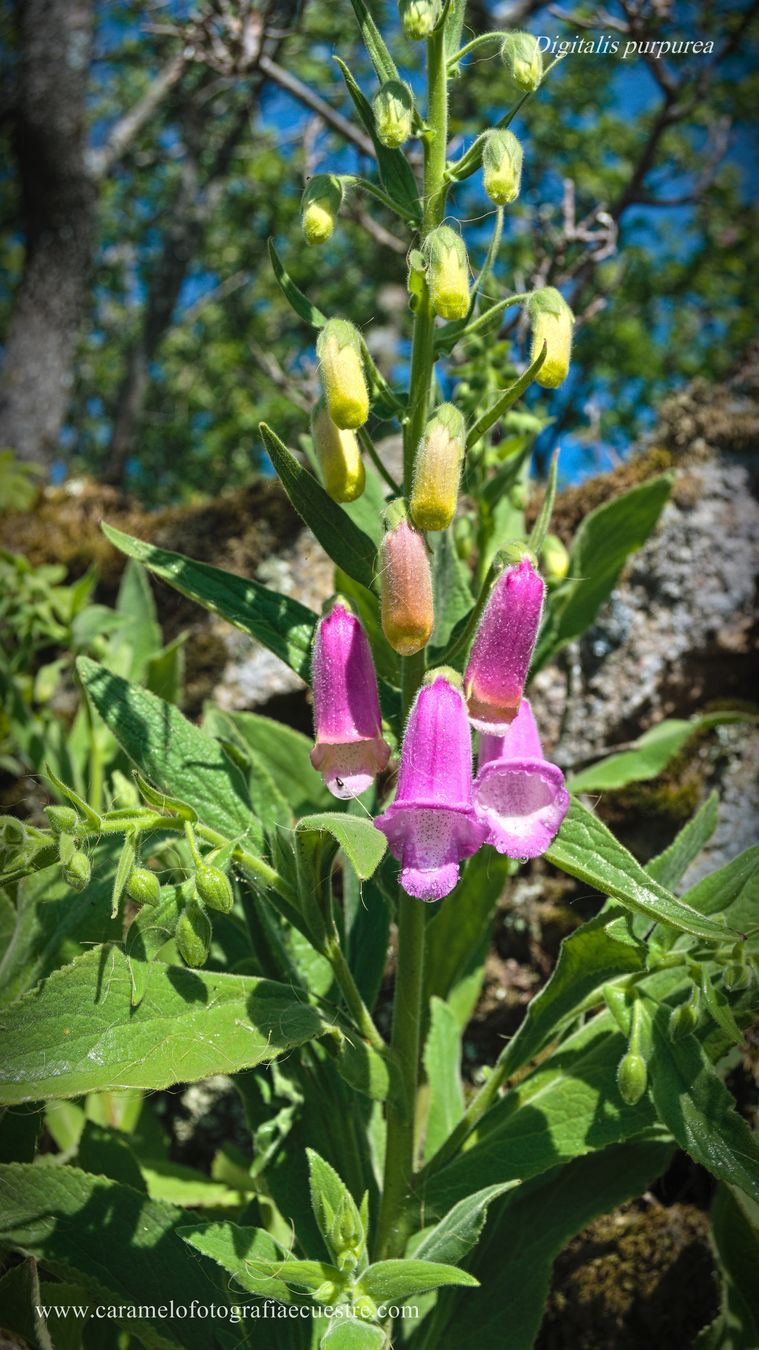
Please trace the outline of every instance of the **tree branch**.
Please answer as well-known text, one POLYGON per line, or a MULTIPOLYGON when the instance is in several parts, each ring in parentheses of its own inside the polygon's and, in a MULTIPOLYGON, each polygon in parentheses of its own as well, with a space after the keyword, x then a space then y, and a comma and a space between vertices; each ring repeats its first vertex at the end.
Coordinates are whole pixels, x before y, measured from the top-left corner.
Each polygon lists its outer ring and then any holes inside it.
POLYGON ((107 177, 114 167, 134 142, 143 128, 150 120, 162 102, 181 77, 187 63, 185 53, 181 52, 173 57, 157 75, 141 99, 116 123, 103 147, 90 149, 87 155, 87 166, 91 178, 97 182, 107 177))
POLYGON ((264 53, 259 59, 258 66, 272 81, 322 118, 324 122, 358 149, 363 154, 373 157, 374 149, 369 138, 340 113, 293 75, 264 53))

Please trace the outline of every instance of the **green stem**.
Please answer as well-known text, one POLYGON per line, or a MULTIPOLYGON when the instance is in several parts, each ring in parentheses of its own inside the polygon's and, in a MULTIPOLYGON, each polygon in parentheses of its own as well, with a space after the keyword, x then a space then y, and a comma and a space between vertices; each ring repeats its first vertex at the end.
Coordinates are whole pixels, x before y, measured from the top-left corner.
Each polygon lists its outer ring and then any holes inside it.
POLYGON ((396 496, 401 494, 401 488, 386 468, 372 439, 364 426, 357 430, 357 435, 361 446, 372 461, 380 475, 396 496))
POLYGON ((331 965, 336 981, 356 1025, 364 1038, 379 1052, 384 1053, 386 1049, 385 1043, 375 1024, 355 982, 336 933, 329 937, 323 953, 331 965))

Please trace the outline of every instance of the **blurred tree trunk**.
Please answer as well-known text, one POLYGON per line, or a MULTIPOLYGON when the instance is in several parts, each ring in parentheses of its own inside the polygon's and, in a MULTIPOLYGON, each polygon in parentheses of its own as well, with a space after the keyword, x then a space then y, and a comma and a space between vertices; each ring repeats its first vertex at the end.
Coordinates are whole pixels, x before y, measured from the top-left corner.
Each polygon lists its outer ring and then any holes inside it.
POLYGON ((90 65, 93 18, 93 0, 16 0, 20 52, 15 117, 15 145, 22 192, 25 263, 8 330, 0 387, 0 448, 12 448, 21 460, 50 465, 70 394, 74 348, 86 298, 89 269, 94 245, 97 193, 86 163, 86 94, 90 65))

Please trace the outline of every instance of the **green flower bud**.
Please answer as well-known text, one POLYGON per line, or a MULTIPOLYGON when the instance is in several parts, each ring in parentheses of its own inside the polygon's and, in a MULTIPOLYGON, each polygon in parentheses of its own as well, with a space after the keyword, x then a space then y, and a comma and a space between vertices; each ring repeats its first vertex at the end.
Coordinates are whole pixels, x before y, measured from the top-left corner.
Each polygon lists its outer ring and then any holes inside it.
POLYGON ((465 245, 461 237, 451 227, 443 225, 436 228, 427 235, 423 247, 433 308, 437 315, 448 320, 456 320, 466 317, 470 303, 468 258, 465 245))
POLYGON ((560 581, 565 579, 568 573, 570 560, 568 551, 560 538, 554 534, 548 534, 545 539, 541 555, 543 572, 548 581, 560 581))
POLYGON ((382 144, 389 148, 400 148, 412 135, 414 106, 413 94, 409 85, 398 80, 388 80, 381 87, 374 97, 372 105, 374 113, 377 135, 382 144))
POLYGON ((501 48, 501 54, 511 86, 522 93, 533 93, 539 86, 543 76, 543 60, 537 38, 527 32, 518 32, 506 35, 501 48))
POLYGON ((365 488, 366 476, 357 438, 353 430, 340 430, 332 420, 323 400, 320 400, 314 409, 311 421, 311 430, 314 449, 322 471, 325 489, 330 497, 336 502, 350 502, 361 496, 365 488))
POLYGON ((303 234, 307 245, 317 245, 328 241, 332 236, 343 199, 343 188, 341 180, 335 175, 317 174, 310 179, 304 191, 301 202, 301 218, 303 234))
POLYGON ((127 881, 126 890, 128 897, 135 903, 141 905, 157 906, 160 901, 160 883, 155 873, 144 867, 135 867, 131 872, 127 881))
POLYGON ((460 559, 465 562, 472 556, 475 544, 475 532, 471 518, 467 515, 460 515, 454 523, 454 540, 456 551, 460 559))
POLYGON ((520 190, 523 156, 522 147, 516 136, 510 130, 496 130, 488 132, 484 145, 482 158, 484 187, 491 200, 498 205, 506 205, 517 199, 520 190))
POLYGON ((647 1085, 647 1067, 645 1061, 640 1054, 630 1051, 623 1057, 618 1066, 617 1073, 617 1085, 623 1101, 630 1106, 635 1106, 645 1093, 647 1085))
POLYGON ((313 1292, 311 1296, 314 1301, 328 1305, 334 1304, 340 1293, 338 1286, 333 1281, 325 1281, 313 1292))
POLYGON ((203 863, 197 867, 195 875, 195 885, 200 899, 209 907, 223 913, 229 913, 233 907, 234 897, 231 883, 223 871, 207 863, 203 863))
POLYGON ((695 1030, 699 1021, 699 1001, 697 991, 695 991, 689 1002, 680 1005, 673 1009, 670 1015, 668 1026, 669 1037, 674 1041, 681 1039, 695 1030))
POLYGON ((373 1321, 377 1319, 378 1315, 378 1309, 376 1303, 367 1294, 361 1294, 353 1300, 353 1311, 356 1317, 368 1321, 373 1321))
POLYGON ((80 821, 77 813, 72 807, 52 805, 45 808, 51 830, 56 834, 68 833, 74 829, 80 821))
POLYGON ((89 858, 83 852, 76 850, 69 857, 63 868, 63 877, 67 884, 76 891, 83 891, 91 879, 91 866, 89 858))
POLYGON ((752 972, 750 966, 745 962, 733 961, 726 967, 723 978, 725 986, 730 992, 737 992, 749 988, 752 981, 752 972))
POLYGON ((317 340, 317 354, 320 364, 320 372, 329 414, 333 422, 340 430, 355 429, 366 423, 369 412, 369 398, 364 370, 362 350, 358 332, 350 322, 340 319, 330 319, 321 331, 317 340))
POLYGON ((437 24, 441 11, 439 0, 399 0, 399 12, 405 36, 410 40, 417 41, 427 38, 437 24))
POLYGON ((553 389, 558 387, 568 375, 570 362, 574 316, 571 309, 559 291, 551 286, 532 293, 527 306, 532 326, 531 362, 535 361, 546 343, 546 357, 536 377, 536 382, 544 388, 553 389))
POLYGON ((415 458, 413 482, 410 503, 411 514, 418 529, 434 531, 447 529, 455 515, 461 471, 466 445, 466 430, 463 415, 454 405, 447 403, 441 405, 428 421, 415 458))
POLYGON ((187 965, 194 968, 202 967, 206 962, 210 949, 212 937, 212 925, 204 907, 196 901, 190 900, 180 916, 175 931, 176 944, 182 958, 187 965))

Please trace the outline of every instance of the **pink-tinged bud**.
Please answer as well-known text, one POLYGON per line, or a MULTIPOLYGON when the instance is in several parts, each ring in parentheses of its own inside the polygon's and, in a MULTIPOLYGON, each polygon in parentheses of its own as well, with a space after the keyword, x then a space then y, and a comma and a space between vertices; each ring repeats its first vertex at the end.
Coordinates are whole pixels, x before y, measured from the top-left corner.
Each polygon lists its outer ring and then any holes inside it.
POLYGON ((389 748, 382 736, 377 681, 368 639, 358 618, 342 602, 337 602, 318 625, 313 654, 312 669, 315 733, 315 744, 310 756, 313 767, 320 773, 330 792, 339 799, 350 799, 365 791, 388 762, 389 748))
POLYGON ((528 700, 523 698, 516 716, 503 736, 487 735, 480 736, 479 771, 473 787, 476 815, 488 828, 487 842, 499 852, 513 858, 525 859, 539 856, 550 846, 567 812, 570 800, 561 770, 544 758, 537 726, 528 700))
POLYGON ((401 655, 408 656, 421 650, 429 640, 434 622, 432 583, 428 555, 423 537, 410 524, 406 518, 402 518, 394 526, 386 531, 380 548, 381 620, 384 634, 393 649, 401 655))
POLYGON ((472 725, 481 732, 502 736, 518 710, 535 644, 541 617, 545 585, 527 556, 505 569, 494 584, 485 606, 470 654, 464 677, 464 684, 472 725))
POLYGON ((445 675, 432 671, 417 695, 410 713, 403 742, 397 794, 391 806, 373 823, 386 835, 390 850, 401 863, 400 884, 408 894, 426 901, 442 899, 458 882, 460 861, 474 854, 487 837, 487 826, 478 820, 473 808, 471 740, 463 694, 445 675))

